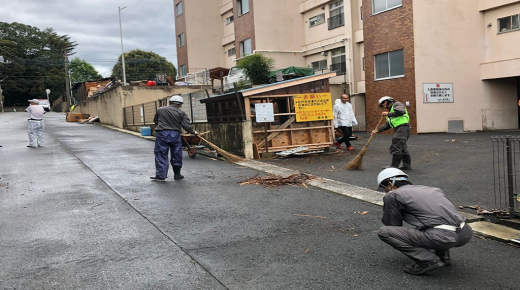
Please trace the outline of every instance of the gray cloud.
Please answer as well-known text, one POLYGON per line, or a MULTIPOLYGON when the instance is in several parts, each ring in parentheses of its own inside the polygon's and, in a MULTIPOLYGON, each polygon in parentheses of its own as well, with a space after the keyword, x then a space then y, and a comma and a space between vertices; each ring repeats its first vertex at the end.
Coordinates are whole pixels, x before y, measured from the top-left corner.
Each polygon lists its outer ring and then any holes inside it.
POLYGON ((0 21, 9 23, 16 22, 36 27, 40 29, 52 28, 60 35, 68 35, 78 44, 73 57, 78 57, 90 63, 104 76, 109 76, 112 68, 121 52, 118 7, 126 7, 121 13, 121 19, 123 34, 123 43, 125 52, 138 48, 147 51, 152 51, 166 58, 177 67, 177 61, 175 23, 173 0, 33 0, 2 0, 2 9, 0 9, 0 21))

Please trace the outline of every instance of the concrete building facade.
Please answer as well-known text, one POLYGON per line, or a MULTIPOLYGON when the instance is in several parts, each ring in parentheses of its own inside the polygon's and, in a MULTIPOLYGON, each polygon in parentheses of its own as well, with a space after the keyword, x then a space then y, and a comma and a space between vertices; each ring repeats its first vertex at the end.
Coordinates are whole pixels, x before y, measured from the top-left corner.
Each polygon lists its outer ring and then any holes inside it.
POLYGON ((330 80, 330 89, 334 99, 344 92, 350 93, 356 116, 360 124, 357 130, 372 130, 380 118, 377 102, 380 97, 388 95, 408 105, 413 133, 475 131, 519 128, 520 74, 520 51, 516 47, 520 40, 520 0, 441 0, 435 1, 391 0, 174 0, 178 49, 178 70, 181 75, 215 67, 230 67, 247 54, 260 53, 275 59, 276 69, 293 65, 314 68, 316 72, 336 71, 338 75, 330 80))

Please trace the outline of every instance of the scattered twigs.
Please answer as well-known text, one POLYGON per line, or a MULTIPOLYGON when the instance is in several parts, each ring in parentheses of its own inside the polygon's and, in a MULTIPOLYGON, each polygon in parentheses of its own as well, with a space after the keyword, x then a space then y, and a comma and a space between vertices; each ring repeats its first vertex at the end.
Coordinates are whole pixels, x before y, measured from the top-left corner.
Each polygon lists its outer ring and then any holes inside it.
POLYGON ((267 187, 275 187, 283 185, 291 185, 295 186, 299 185, 306 186, 306 182, 307 183, 313 180, 314 176, 311 176, 304 173, 299 173, 284 177, 278 175, 263 177, 258 177, 257 175, 253 177, 247 178, 245 182, 240 183, 240 185, 244 185, 251 184, 261 185, 267 187))

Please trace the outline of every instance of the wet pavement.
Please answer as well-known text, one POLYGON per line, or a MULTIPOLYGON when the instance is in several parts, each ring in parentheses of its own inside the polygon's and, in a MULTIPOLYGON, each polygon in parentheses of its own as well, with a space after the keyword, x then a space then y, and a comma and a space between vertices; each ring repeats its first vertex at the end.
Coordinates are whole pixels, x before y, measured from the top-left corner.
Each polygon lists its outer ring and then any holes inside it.
MULTIPOLYGON (((518 249, 506 244, 474 237, 467 246, 452 250, 453 265, 424 276, 411 276, 402 272, 401 267, 410 262, 406 257, 378 240, 376 232, 381 225, 381 207, 310 186, 266 188, 255 185, 238 185, 248 177, 266 174, 254 169, 201 156, 191 159, 185 153, 183 173, 187 179, 176 181, 170 178, 164 183, 150 181, 148 177, 154 174, 153 142, 99 126, 65 122, 64 114, 46 113, 45 147, 27 148, 26 113, 0 113, 0 213, 1 245, 0 289, 351 289, 515 289, 520 281, 515 274, 518 249)), ((489 182, 480 160, 487 160, 486 136, 470 134, 434 134, 411 136, 410 150, 415 162, 412 178, 415 182, 444 188, 456 205, 488 202, 483 189, 489 182), (478 156, 454 154, 467 147, 478 156), (424 153, 418 142, 422 139, 429 151, 424 153)), ((341 169, 356 155, 342 153, 301 158, 275 159, 266 162, 373 189, 379 167, 389 161, 387 149, 391 137, 377 135, 365 156, 363 171, 349 171, 341 169)), ((352 142, 359 150, 366 138, 352 142)))

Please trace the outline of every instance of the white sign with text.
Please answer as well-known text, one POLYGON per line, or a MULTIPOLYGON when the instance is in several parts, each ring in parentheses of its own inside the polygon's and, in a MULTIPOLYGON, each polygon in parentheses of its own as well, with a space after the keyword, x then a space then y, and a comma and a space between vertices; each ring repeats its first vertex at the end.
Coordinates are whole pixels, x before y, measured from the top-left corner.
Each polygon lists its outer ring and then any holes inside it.
POLYGON ((453 83, 424 83, 423 86, 423 103, 454 103, 453 88, 453 83))
POLYGON ((257 103, 255 104, 255 108, 256 122, 259 123, 270 122, 274 122, 274 116, 273 103, 257 103))

